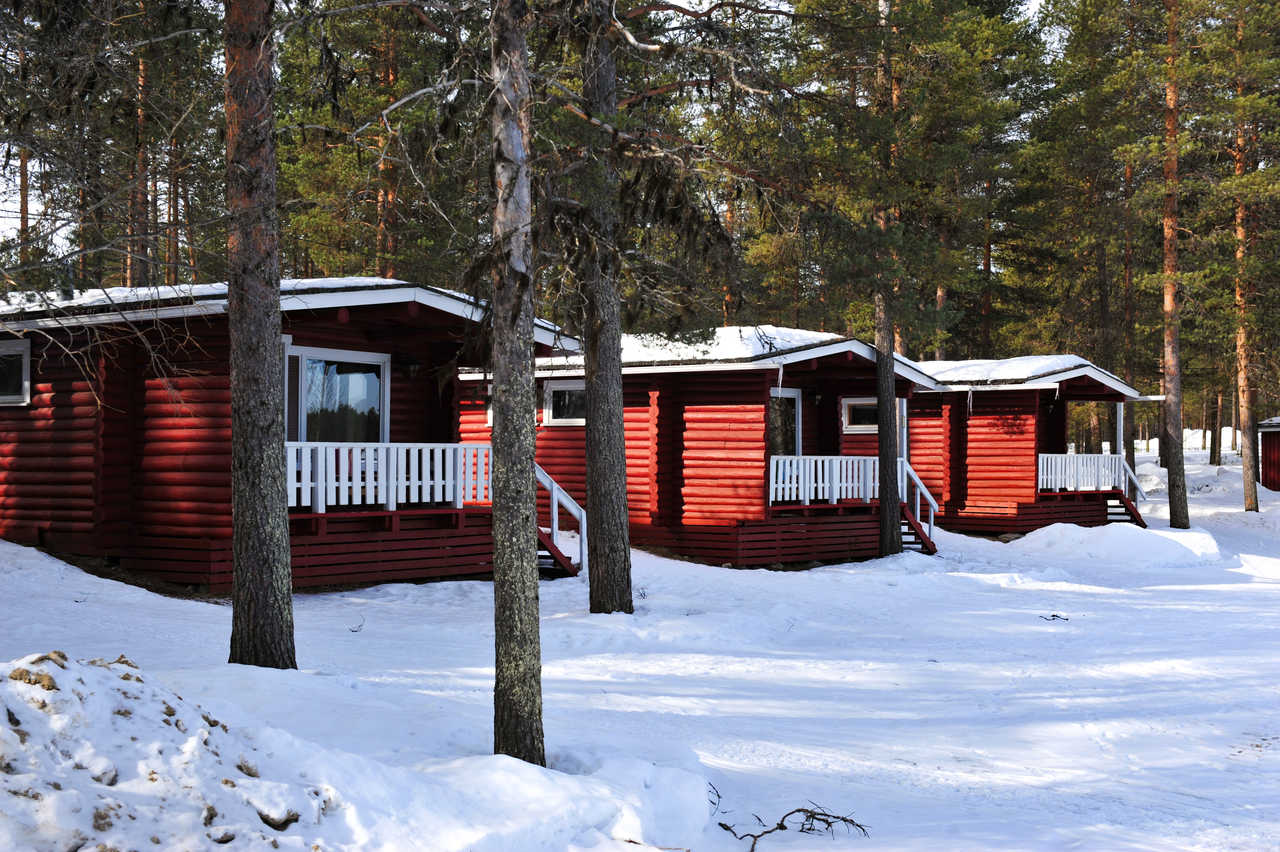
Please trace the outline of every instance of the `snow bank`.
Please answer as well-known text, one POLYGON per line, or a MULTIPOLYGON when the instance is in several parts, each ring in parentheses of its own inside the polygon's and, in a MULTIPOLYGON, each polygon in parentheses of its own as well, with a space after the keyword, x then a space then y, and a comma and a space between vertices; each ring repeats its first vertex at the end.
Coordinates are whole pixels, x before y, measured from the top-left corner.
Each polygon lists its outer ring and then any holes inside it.
POLYGON ((1203 530, 1144 529, 1132 524, 1119 523, 1096 527, 1083 527, 1071 524, 1055 524, 1032 532, 1008 545, 1011 550, 1029 557, 1066 557, 1077 563, 1082 560, 1115 563, 1130 569, 1150 569, 1199 564, 1222 559, 1213 535, 1203 530))
POLYGON ((57 651, 0 664, 0 788, 0 849, 128 848, 201 849, 211 848, 504 850, 513 849, 618 848, 619 844, 658 843, 699 834, 707 822, 706 781, 691 773, 622 756, 577 761, 578 776, 539 768, 502 756, 471 757, 403 768, 324 748, 273 728, 239 728, 230 720, 220 720, 153 681, 127 659, 76 661, 57 651))

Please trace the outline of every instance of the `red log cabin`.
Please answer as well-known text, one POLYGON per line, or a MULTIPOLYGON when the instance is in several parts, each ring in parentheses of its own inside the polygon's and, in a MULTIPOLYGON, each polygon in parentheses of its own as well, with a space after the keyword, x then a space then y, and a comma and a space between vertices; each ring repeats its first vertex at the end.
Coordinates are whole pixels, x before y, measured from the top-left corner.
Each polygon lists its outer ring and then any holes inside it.
POLYGON ((1268 489, 1280 491, 1280 417, 1273 417, 1259 423, 1259 441, 1261 476, 1261 484, 1268 489))
MULTIPOLYGON (((655 335, 624 335, 623 370, 628 499, 632 542, 712 563, 747 566, 868 558, 879 555, 875 350, 865 343, 831 334, 764 326, 723 328, 679 341, 655 335)), ((536 453, 537 463, 585 505, 585 390, 581 357, 539 358, 537 372, 542 399, 536 453)), ((905 538, 917 548, 932 553, 933 497, 908 463, 898 461, 905 538)), ((488 441, 487 377, 477 370, 460 373, 460 436, 463 441, 488 441)), ((900 410, 914 390, 934 387, 932 379, 903 358, 895 364, 900 410)))
POLYGON ((1125 491, 1130 483, 1141 494, 1136 477, 1122 455, 1068 453, 1067 408, 1073 402, 1108 402, 1117 404, 1117 434, 1123 434, 1123 402, 1141 399, 1141 394, 1114 375, 1075 355, 1019 357, 1001 360, 922 362, 919 367, 934 377, 941 387, 912 396, 909 415, 910 445, 908 459, 940 503, 939 525, 948 530, 988 534, 1023 533, 1057 522, 1092 526, 1120 520, 1146 525, 1125 491))
MULTIPOLYGON (((8 307, 0 307, 0 393, 0 536, 66 553, 117 558, 124 568, 174 582, 225 590, 231 580, 230 403, 225 284, 88 291, 69 298, 10 294, 8 307)), ((492 550, 488 481, 488 447, 457 443, 456 369, 483 336, 484 305, 451 291, 376 278, 289 280, 282 283, 283 352, 286 385, 288 498, 295 586, 404 580, 489 572, 492 550)), ((576 342, 541 320, 534 333, 540 354, 576 350, 576 342)), ((584 554, 544 534, 545 555, 562 570, 577 571, 584 554)), ((551 478, 539 472, 541 484, 556 493, 557 509, 582 515, 551 478)))

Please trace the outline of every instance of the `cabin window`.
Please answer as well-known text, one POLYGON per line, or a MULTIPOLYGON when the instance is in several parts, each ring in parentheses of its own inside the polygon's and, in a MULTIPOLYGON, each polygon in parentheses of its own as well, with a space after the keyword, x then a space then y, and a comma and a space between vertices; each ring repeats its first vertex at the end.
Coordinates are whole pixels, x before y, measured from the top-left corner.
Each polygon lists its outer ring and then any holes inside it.
POLYGON ((800 455, 802 446, 802 420, 801 409, 802 391, 797 388, 773 388, 769 399, 767 430, 768 448, 771 455, 800 455))
POLYGON ((389 377, 390 358, 388 354, 289 346, 286 362, 287 399, 290 403, 286 412, 286 431, 290 440, 337 443, 375 443, 388 441, 389 377))
POLYGON ((543 425, 555 426, 586 425, 586 399, 585 382, 580 380, 547 381, 544 386, 544 402, 543 425))
POLYGON ((843 434, 876 434, 878 430, 878 420, 877 401, 875 397, 846 397, 841 400, 841 418, 843 434))
POLYGON ((30 401, 30 341, 24 339, 16 340, 0 341, 0 405, 27 405, 30 401))

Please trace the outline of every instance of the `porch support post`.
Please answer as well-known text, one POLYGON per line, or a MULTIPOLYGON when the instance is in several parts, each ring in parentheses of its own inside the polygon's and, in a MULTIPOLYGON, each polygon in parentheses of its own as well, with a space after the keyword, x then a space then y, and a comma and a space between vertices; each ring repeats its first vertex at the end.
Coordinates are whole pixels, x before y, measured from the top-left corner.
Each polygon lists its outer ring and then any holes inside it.
POLYGON ((1125 427, 1124 423, 1125 411, 1125 403, 1122 401, 1116 403, 1116 432, 1113 447, 1113 454, 1124 456, 1124 441, 1125 427))
POLYGON ((908 399, 904 398, 898 399, 899 413, 899 454, 901 458, 909 460, 910 456, 909 449, 908 399))

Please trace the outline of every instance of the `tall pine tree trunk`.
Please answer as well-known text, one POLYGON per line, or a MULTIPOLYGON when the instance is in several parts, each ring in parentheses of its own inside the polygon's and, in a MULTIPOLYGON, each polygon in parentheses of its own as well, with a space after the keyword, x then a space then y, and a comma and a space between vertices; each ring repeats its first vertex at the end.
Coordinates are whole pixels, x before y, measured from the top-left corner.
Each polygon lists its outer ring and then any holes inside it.
MULTIPOLYGON (((1124 172, 1124 192, 1123 307, 1124 313, 1123 330, 1124 374, 1126 383, 1133 387, 1135 379, 1136 323, 1136 305, 1134 295, 1134 262, 1132 207, 1134 168, 1131 160, 1126 160, 1124 172)), ((1130 469, 1136 469, 1135 426, 1136 407, 1130 402, 1126 402, 1124 410, 1124 445, 1123 452, 1130 469)), ((1129 499, 1137 498, 1136 485, 1129 481, 1126 486, 1129 499)))
POLYGON ((284 454, 285 435, 279 274, 279 229, 276 205, 276 161, 274 140, 272 19, 274 0, 226 0, 225 12, 228 244, 228 318, 230 329, 232 437, 233 603, 230 662, 278 668, 296 668, 292 604, 292 585, 284 454))
POLYGON ((1165 452, 1168 474, 1168 495, 1171 527, 1184 529, 1190 527, 1184 461, 1180 343, 1180 318, 1182 297, 1178 269, 1178 211, 1179 177, 1178 165, 1179 95, 1178 64, 1180 0, 1163 0, 1167 16, 1167 50, 1166 61, 1164 162, 1163 168, 1164 196, 1162 221, 1163 229, 1163 276, 1165 415, 1161 445, 1165 452))
POLYGON ((493 231, 492 362, 492 487, 495 648, 494 751, 545 766, 542 712, 536 501, 534 472, 535 416, 533 361, 533 277, 531 176, 528 152, 530 125, 530 88, 527 65, 527 34, 530 12, 524 0, 494 0, 490 21, 492 86, 491 105, 492 169, 494 197, 493 231))
POLYGON ((178 228, 179 206, 178 202, 179 194, 178 184, 179 178, 179 157, 176 133, 169 139, 168 161, 169 169, 167 193, 166 253, 165 284, 172 287, 178 284, 179 250, 178 228))
MULTIPOLYGON (((377 273, 380 277, 392 278, 396 276, 396 255, 398 248, 398 188, 399 175, 395 159, 388 151, 394 139, 389 128, 383 127, 387 134, 378 163, 379 188, 378 193, 378 218, 376 239, 377 273)), ((395 90, 399 76, 397 34, 394 23, 389 15, 385 15, 383 55, 380 73, 381 83, 391 104, 396 100, 395 90)))
MULTIPOLYGON (((150 285, 148 246, 150 207, 148 196, 149 172, 147 112, 150 89, 148 65, 145 46, 140 52, 137 63, 135 118, 135 156, 129 196, 127 253, 125 261, 126 271, 126 286, 133 287, 150 285)), ((145 16, 145 4, 139 4, 141 13, 145 16)))
POLYGON ((188 263, 190 267, 191 285, 199 284, 198 254, 195 227, 194 214, 192 208, 190 196, 190 179, 181 182, 182 190, 182 206, 186 223, 188 263))
POLYGON ((19 154, 19 191, 20 197, 19 204, 20 208, 19 225, 19 263, 24 280, 26 275, 26 267, 30 258, 29 231, 29 167, 30 151, 25 145, 20 147, 19 154))
MULTIPOLYGON (((1236 118, 1235 141, 1232 151, 1234 174, 1239 188, 1235 200, 1234 230, 1235 250, 1236 370, 1237 393, 1240 401, 1240 421, 1243 425, 1241 443, 1244 507, 1246 511, 1259 512, 1258 487, 1258 437, 1251 379, 1252 343, 1250 336, 1250 313, 1255 294, 1255 288, 1247 267, 1249 242, 1249 212, 1241 185, 1248 167, 1248 136, 1243 118, 1236 118)), ((1235 92, 1237 100, 1243 100, 1246 94, 1240 53, 1244 35, 1244 12, 1237 12, 1234 53, 1236 69, 1235 92)))
MULTIPOLYGON (((580 268, 585 310, 586 456, 590 612, 633 612, 621 357, 621 307, 618 287, 617 232, 618 176, 610 149, 593 156, 582 173, 582 194, 595 232, 580 268)), ((617 73, 612 41, 607 37, 612 20, 612 4, 605 0, 590 0, 591 25, 583 55, 583 94, 589 113, 612 123, 616 108, 617 73)))
MULTIPOLYGON (((902 543, 897 461, 899 455, 894 353, 896 341, 893 307, 896 279, 896 264, 881 257, 877 272, 874 299, 878 447, 879 527, 879 549, 882 556, 902 552, 902 543), (885 269, 892 263, 895 273, 892 279, 885 269)), ((894 134, 895 93, 892 52, 889 22, 892 12, 892 0, 878 0, 881 35, 881 47, 876 77, 877 111, 887 119, 881 159, 887 177, 893 173, 896 148, 894 134)), ((879 228, 886 239, 895 225, 893 207, 886 199, 877 204, 875 215, 879 228)))
MULTIPOLYGON (((19 245, 19 265, 22 270, 22 280, 26 278, 26 267, 30 258, 29 233, 29 171, 30 151, 25 144, 19 147, 19 231, 18 235, 19 245)), ((25 64, 26 60, 25 50, 19 49, 19 64, 18 81, 26 82, 25 64)))
POLYGON ((1212 432, 1210 436, 1209 459, 1210 465, 1218 466, 1222 464, 1221 452, 1222 444, 1221 438, 1222 422, 1222 393, 1220 389, 1215 393, 1215 403, 1213 407, 1212 432))

